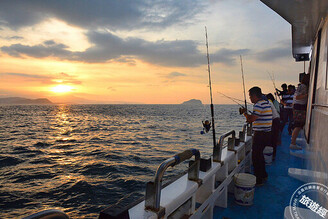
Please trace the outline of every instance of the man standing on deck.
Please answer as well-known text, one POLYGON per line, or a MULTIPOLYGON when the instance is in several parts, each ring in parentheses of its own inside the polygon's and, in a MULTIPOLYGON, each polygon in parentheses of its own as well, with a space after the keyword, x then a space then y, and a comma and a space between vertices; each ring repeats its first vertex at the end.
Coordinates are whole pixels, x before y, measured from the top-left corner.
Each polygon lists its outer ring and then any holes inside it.
POLYGON ((245 112, 244 111, 244 115, 248 123, 253 123, 253 130, 254 132, 252 148, 252 160, 254 168, 254 174, 256 177, 256 185, 263 185, 266 180, 268 175, 265 169, 265 162, 263 152, 264 148, 271 145, 271 137, 272 115, 272 110, 270 105, 268 101, 263 99, 261 89, 258 87, 252 87, 249 91, 249 96, 252 103, 254 103, 253 109, 253 113, 250 115, 245 112))
POLYGON ((293 102, 293 98, 295 90, 295 87, 292 85, 288 85, 288 90, 287 94, 286 94, 284 99, 281 100, 281 104, 283 104, 285 113, 286 115, 285 120, 282 126, 283 128, 287 121, 288 123, 289 121, 288 126, 288 132, 290 136, 292 132, 293 118, 293 105, 292 107, 293 102))
POLYGON ((278 96, 281 96, 280 114, 280 132, 282 132, 285 124, 288 119, 286 110, 284 108, 284 104, 283 106, 282 102, 285 102, 289 95, 288 96, 287 84, 285 83, 281 85, 282 91, 277 89, 276 90, 278 96))

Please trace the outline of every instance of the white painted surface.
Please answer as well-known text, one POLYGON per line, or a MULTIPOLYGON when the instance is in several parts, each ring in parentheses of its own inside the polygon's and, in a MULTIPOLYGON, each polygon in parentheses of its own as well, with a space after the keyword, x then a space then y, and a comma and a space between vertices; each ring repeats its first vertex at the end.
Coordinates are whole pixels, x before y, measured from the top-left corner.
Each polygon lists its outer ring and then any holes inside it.
MULTIPOLYGON (((224 166, 220 163, 212 161, 212 168, 206 172, 199 171, 199 178, 203 180, 203 184, 200 186, 195 182, 188 180, 188 174, 184 175, 166 187, 161 192, 161 197, 160 206, 165 208, 166 215, 163 217, 165 218, 177 209, 184 203, 191 198, 192 200, 192 207, 189 213, 193 213, 190 218, 211 218, 213 214, 213 209, 215 205, 223 207, 227 207, 228 195, 228 188, 232 183, 233 176, 237 173, 241 171, 243 172, 245 168, 245 163, 250 162, 250 158, 251 153, 248 153, 251 142, 251 137, 247 136, 247 142, 240 144, 233 149, 237 152, 231 151, 226 151, 225 155, 222 159, 224 166), (195 210, 195 204, 196 202, 201 205, 195 210), (217 180, 221 182, 215 189, 217 180)), ((129 210, 130 219, 156 218, 156 214, 152 212, 144 210, 145 202, 143 201, 129 210)))
POLYGON ((293 168, 289 168, 288 171, 288 175, 301 181, 306 182, 316 182, 328 179, 328 174, 324 172, 310 171, 312 170, 293 168))

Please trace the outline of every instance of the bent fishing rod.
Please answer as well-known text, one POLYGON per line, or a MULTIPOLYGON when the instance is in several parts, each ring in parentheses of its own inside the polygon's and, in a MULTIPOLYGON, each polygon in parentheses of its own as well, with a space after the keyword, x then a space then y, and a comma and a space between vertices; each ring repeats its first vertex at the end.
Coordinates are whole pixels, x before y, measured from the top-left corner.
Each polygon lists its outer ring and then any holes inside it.
MULTIPOLYGON (((236 101, 243 102, 245 102, 243 100, 239 100, 239 99, 228 96, 218 91, 218 93, 219 93, 225 97, 229 99, 241 107, 242 107, 244 108, 245 107, 236 101)), ((251 113, 251 111, 249 110, 247 111, 251 113)), ((250 104, 249 102, 248 104, 250 104)))
MULTIPOLYGON (((274 74, 272 75, 267 71, 268 74, 273 84, 275 91, 274 93, 275 95, 277 101, 277 90, 275 82, 274 74)), ((278 95, 279 100, 280 102, 280 98, 278 95)))
POLYGON ((207 29, 205 25, 206 46, 207 50, 207 60, 208 66, 209 82, 210 92, 210 96, 211 106, 210 104, 211 110, 212 124, 213 140, 213 146, 216 147, 216 142, 215 131, 214 114, 214 108, 212 98, 212 89, 211 82, 210 65, 209 51, 208 46, 208 40, 207 29))
POLYGON ((243 69, 242 56, 240 55, 241 70, 242 76, 243 85, 244 97, 245 106, 246 112, 248 111, 247 108, 246 94, 245 89, 244 74, 243 69))

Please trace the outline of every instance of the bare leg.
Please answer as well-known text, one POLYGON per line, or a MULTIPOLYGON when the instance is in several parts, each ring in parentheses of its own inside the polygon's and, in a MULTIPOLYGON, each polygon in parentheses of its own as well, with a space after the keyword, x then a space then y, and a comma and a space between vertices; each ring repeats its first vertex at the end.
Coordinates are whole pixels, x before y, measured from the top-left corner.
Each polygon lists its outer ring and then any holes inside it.
POLYGON ((295 145, 296 143, 296 139, 299 133, 299 131, 302 129, 299 127, 295 127, 292 133, 291 144, 295 145))

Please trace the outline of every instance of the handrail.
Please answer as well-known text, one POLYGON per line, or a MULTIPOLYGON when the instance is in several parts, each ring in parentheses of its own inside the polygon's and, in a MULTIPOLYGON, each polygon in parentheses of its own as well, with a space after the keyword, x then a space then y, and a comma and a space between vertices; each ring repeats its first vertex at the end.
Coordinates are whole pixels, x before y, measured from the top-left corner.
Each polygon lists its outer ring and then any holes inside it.
POLYGON ((245 142, 246 140, 245 136, 246 136, 248 124, 249 123, 245 123, 243 126, 242 131, 239 132, 239 136, 240 142, 245 142))
POLYGON ((325 104, 313 103, 312 106, 326 107, 328 107, 328 104, 325 104))
POLYGON ((252 123, 247 123, 247 136, 252 136, 253 128, 252 127, 252 123))
POLYGON ((188 179, 199 182, 199 172, 200 158, 200 154, 199 150, 195 149, 190 149, 178 154, 173 157, 166 160, 160 164, 157 170, 155 175, 154 182, 148 182, 146 186, 145 209, 150 210, 156 212, 159 216, 164 213, 165 209, 160 207, 160 201, 162 185, 162 179, 165 172, 168 167, 173 167, 178 164, 190 158, 194 155, 195 157, 195 161, 190 167, 188 171, 188 179))
POLYGON ((224 141, 225 138, 231 135, 232 135, 232 138, 230 142, 228 142, 228 149, 233 149, 235 142, 235 130, 232 130, 222 135, 219 140, 218 144, 216 144, 213 148, 213 161, 217 162, 221 162, 222 148, 224 141))
POLYGON ((52 218, 61 219, 69 219, 69 217, 63 212, 59 210, 55 209, 48 209, 50 210, 45 210, 34 214, 23 218, 24 219, 48 219, 52 218))
POLYGON ((240 142, 245 142, 246 140, 246 135, 249 136, 253 135, 252 134, 252 123, 245 123, 243 126, 242 130, 243 131, 239 132, 239 136, 240 142))

